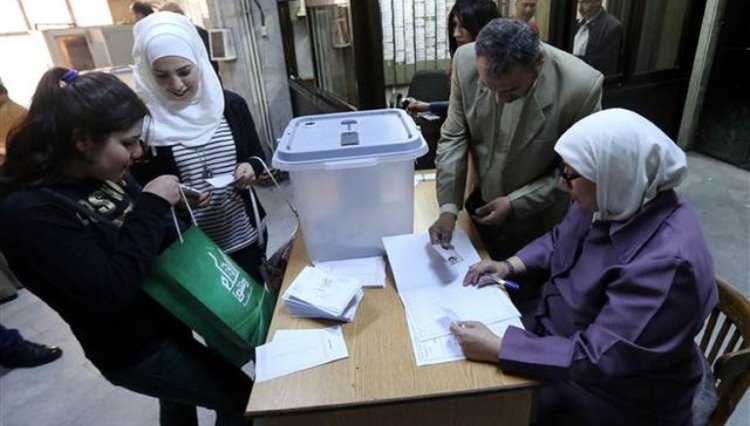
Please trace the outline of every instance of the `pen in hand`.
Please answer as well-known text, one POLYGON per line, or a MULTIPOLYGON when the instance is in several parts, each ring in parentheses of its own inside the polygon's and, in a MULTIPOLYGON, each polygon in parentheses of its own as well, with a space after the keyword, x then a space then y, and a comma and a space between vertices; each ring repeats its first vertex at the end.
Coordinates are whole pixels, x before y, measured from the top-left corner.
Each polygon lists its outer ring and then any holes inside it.
POLYGON ((487 285, 494 284, 502 285, 506 290, 511 291, 520 291, 520 285, 513 281, 505 279, 500 278, 491 274, 487 274, 482 277, 479 281, 477 285, 478 287, 482 287, 487 285))

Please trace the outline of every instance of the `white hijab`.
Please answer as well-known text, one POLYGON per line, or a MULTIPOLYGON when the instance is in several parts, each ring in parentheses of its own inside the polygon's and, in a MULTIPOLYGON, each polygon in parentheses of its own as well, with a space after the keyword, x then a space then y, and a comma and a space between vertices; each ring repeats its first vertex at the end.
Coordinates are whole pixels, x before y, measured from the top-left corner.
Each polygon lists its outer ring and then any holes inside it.
POLYGON ((595 113, 579 121, 561 136, 554 148, 567 164, 583 176, 597 185, 596 196, 599 209, 594 218, 600 220, 615 221, 626 220, 636 213, 647 203, 656 197, 658 192, 673 188, 681 183, 687 172, 687 163, 685 154, 672 140, 650 121, 634 112, 623 109, 610 109, 595 113))
POLYGON ((195 27, 185 16, 170 12, 156 12, 137 22, 134 28, 134 50, 135 68, 134 72, 136 91, 150 109, 152 118, 151 128, 147 129, 149 136, 149 144, 153 146, 171 146, 179 143, 185 146, 192 147, 204 145, 209 142, 219 125, 224 111, 224 100, 222 88, 219 80, 212 68, 204 45, 195 27), (165 56, 178 56, 188 60, 196 65, 200 74, 200 83, 192 100, 185 102, 181 102, 170 99, 158 85, 152 73, 153 62, 165 56))

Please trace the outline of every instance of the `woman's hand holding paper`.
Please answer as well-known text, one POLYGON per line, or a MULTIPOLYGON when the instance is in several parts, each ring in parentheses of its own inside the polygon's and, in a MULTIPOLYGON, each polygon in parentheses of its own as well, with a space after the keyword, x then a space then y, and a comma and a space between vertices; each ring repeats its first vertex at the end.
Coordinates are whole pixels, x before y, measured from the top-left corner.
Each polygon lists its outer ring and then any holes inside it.
POLYGON ((474 321, 465 321, 458 323, 451 324, 451 331, 459 344, 466 358, 472 360, 490 362, 498 362, 502 339, 493 333, 487 326, 480 322, 474 321))

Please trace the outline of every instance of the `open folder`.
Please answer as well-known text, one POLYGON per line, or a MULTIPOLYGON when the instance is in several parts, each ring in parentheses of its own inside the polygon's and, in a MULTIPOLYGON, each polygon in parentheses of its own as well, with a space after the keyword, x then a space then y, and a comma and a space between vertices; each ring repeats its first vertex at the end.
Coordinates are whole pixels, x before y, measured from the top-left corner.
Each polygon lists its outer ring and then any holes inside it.
POLYGON ((425 365, 464 359, 461 351, 450 332, 452 322, 473 320, 482 322, 501 337, 509 325, 523 328, 520 318, 520 314, 504 291, 495 286, 481 287, 463 286, 463 280, 469 267, 481 259, 468 238, 460 229, 456 229, 452 241, 454 247, 449 256, 432 246, 428 233, 400 235, 382 238, 384 243, 399 295, 404 306, 417 365, 425 365))

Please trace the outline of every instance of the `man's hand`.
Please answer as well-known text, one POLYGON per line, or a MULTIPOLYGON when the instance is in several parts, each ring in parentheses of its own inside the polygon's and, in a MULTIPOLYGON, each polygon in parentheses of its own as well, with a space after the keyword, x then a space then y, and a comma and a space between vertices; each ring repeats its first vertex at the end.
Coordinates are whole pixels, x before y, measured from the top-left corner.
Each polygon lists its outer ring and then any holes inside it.
POLYGON ((452 236, 455 226, 457 215, 447 212, 443 212, 434 223, 430 226, 429 231, 431 242, 433 244, 440 243, 443 248, 452 248, 451 242, 452 236))
POLYGON ((461 347, 463 352, 467 359, 494 363, 498 363, 501 343, 501 339, 489 330, 483 323, 475 321, 466 321, 452 324, 450 329, 461 347))
POLYGON ((506 223, 512 213, 512 209, 510 201, 508 197, 499 197, 476 209, 472 218, 475 222, 485 226, 501 227, 506 223))

